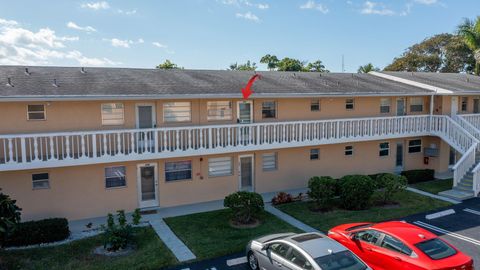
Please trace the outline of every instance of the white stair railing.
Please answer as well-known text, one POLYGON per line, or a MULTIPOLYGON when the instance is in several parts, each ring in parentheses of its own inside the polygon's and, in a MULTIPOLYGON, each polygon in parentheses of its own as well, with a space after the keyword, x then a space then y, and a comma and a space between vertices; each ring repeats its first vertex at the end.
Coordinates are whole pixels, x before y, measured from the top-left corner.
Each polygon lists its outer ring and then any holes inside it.
POLYGON ((472 170, 473 176, 473 192, 475 197, 479 195, 480 191, 480 163, 476 165, 476 167, 472 170))
POLYGON ((454 174, 454 179, 453 184, 455 188, 461 180, 465 175, 475 164, 475 155, 477 144, 478 143, 474 143, 467 152, 463 154, 459 161, 456 163, 452 169, 454 174))

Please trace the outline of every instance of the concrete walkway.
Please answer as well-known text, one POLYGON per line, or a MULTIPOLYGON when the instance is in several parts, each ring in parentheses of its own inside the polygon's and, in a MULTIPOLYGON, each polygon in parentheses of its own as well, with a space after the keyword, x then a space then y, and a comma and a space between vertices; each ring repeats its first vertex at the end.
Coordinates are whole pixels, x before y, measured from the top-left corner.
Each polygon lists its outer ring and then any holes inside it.
POLYGON ((265 204, 265 210, 270 213, 289 224, 303 231, 308 232, 321 232, 314 228, 304 223, 285 213, 279 210, 273 206, 269 203, 265 204))
POLYGON ((437 195, 427 192, 417 189, 411 187, 407 187, 407 190, 415 193, 419 194, 436 199, 448 202, 454 204, 459 204, 462 202, 455 200, 451 199, 446 197, 437 195))
POLYGON ((172 252, 179 262, 183 262, 192 260, 197 258, 192 251, 180 240, 168 226, 163 219, 159 217, 159 218, 149 222, 157 234, 165 244, 172 252))

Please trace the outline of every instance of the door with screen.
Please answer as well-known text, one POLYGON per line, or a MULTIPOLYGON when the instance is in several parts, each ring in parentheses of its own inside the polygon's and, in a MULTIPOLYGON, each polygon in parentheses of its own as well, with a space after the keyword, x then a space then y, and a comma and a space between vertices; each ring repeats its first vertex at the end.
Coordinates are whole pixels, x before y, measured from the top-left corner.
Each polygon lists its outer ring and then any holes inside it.
POLYGON ((158 187, 157 172, 157 168, 156 164, 143 164, 138 166, 137 178, 138 183, 139 195, 139 204, 140 208, 150 207, 154 207, 159 205, 158 200, 158 187))
POLYGON ((253 191, 254 189, 254 172, 253 165, 254 167, 253 160, 254 160, 253 155, 246 155, 244 156, 240 156, 239 159, 239 189, 242 191, 253 191))
MULTIPOLYGON (((137 110, 137 118, 136 127, 139 129, 151 129, 156 126, 155 121, 156 123, 154 105, 148 104, 137 104, 136 108, 137 110)), ((145 150, 154 146, 154 137, 153 131, 140 131, 137 136, 138 150, 145 150)))
POLYGON ((402 116, 406 115, 405 98, 398 98, 396 102, 397 117, 398 116, 402 116))

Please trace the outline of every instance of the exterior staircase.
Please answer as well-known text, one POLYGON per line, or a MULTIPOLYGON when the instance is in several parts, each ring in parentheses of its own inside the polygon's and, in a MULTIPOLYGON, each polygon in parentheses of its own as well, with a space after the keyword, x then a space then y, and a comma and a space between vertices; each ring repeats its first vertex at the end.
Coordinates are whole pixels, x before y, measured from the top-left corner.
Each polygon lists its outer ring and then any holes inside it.
POLYGON ((476 151, 475 158, 476 161, 474 165, 470 167, 468 171, 454 188, 451 190, 444 191, 439 193, 439 195, 447 197, 452 199, 461 201, 475 197, 473 189, 473 179, 474 175, 473 170, 480 162, 480 152, 476 151))

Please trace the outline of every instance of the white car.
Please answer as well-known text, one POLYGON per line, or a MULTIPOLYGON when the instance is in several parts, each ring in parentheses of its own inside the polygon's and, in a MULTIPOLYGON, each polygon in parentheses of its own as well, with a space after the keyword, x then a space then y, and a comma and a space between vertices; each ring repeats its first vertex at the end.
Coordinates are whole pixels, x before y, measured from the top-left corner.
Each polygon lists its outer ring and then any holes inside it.
POLYGON ((246 250, 247 254, 248 266, 253 270, 353 270, 372 270, 364 262, 344 246, 324 235, 319 233, 305 233, 301 234, 289 233, 273 234, 255 239, 249 242, 246 250))

